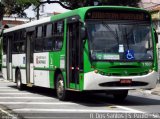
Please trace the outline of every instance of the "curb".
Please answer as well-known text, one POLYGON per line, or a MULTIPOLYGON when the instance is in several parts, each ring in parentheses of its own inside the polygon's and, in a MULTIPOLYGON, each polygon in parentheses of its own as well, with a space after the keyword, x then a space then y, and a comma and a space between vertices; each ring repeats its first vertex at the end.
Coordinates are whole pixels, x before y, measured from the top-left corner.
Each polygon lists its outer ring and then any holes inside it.
POLYGON ((19 114, 17 114, 10 109, 3 105, 0 105, 0 118, 3 119, 25 119, 19 114))

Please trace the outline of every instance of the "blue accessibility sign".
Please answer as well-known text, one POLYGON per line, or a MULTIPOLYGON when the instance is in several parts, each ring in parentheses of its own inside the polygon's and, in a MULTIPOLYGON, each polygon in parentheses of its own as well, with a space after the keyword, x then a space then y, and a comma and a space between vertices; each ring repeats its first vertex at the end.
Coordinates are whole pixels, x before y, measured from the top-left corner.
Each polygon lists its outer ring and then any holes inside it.
POLYGON ((129 50, 125 51, 125 53, 126 59, 131 60, 135 59, 134 55, 134 51, 132 50, 129 50))

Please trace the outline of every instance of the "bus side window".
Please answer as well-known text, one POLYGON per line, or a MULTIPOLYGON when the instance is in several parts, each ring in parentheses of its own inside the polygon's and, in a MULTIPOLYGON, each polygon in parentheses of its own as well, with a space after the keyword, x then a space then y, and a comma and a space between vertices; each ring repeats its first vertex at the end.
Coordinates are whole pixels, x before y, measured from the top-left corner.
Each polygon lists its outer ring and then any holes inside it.
POLYGON ((45 36, 44 40, 45 38, 44 46, 44 50, 49 51, 51 51, 53 46, 53 42, 52 33, 52 24, 48 24, 44 26, 44 38, 45 36))
POLYGON ((7 50, 7 36, 4 35, 3 40, 3 54, 6 54, 7 50))
POLYGON ((22 31, 15 31, 14 34, 14 39, 11 41, 13 41, 12 46, 12 53, 18 54, 19 53, 24 53, 25 51, 25 43, 24 32, 22 31))
POLYGON ((23 53, 25 52, 25 44, 24 31, 20 31, 20 44, 19 42, 20 51, 18 52, 23 53))
POLYGON ((14 33, 14 37, 12 45, 13 46, 12 53, 18 54, 20 50, 19 45, 20 41, 19 43, 20 38, 19 40, 20 32, 19 31, 15 31, 14 33))
POLYGON ((58 21, 54 23, 53 37, 54 42, 53 45, 54 43, 53 49, 56 50, 60 50, 62 48, 63 44, 63 40, 64 36, 63 38, 64 34, 63 36, 64 28, 64 21, 62 20, 60 21, 58 21))
POLYGON ((43 50, 43 32, 42 31, 43 27, 42 26, 38 26, 36 29, 36 34, 35 47, 35 51, 38 52, 43 50))

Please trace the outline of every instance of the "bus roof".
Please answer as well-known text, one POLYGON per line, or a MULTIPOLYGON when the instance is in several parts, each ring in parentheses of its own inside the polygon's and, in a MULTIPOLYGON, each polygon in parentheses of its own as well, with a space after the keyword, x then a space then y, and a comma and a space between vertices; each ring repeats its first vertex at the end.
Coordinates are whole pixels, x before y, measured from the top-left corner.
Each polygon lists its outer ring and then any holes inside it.
POLYGON ((37 20, 24 24, 9 28, 4 30, 4 33, 6 33, 18 30, 25 28, 30 27, 37 25, 44 24, 42 23, 47 23, 53 21, 58 20, 72 16, 77 15, 79 15, 81 18, 83 20, 85 16, 84 14, 90 9, 94 9, 98 8, 103 9, 110 9, 125 10, 140 11, 148 12, 146 10, 139 8, 132 7, 120 6, 91 6, 89 7, 84 7, 69 11, 68 12, 56 15, 55 15, 48 17, 38 20, 37 20))

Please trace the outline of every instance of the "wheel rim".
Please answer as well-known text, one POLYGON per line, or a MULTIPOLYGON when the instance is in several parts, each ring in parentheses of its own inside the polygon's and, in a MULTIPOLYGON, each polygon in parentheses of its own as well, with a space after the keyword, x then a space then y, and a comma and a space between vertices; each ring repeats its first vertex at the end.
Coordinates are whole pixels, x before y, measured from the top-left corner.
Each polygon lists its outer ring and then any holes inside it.
POLYGON ((63 81, 61 77, 59 77, 57 84, 57 93, 58 97, 62 97, 64 94, 64 86, 63 81))
POLYGON ((17 79, 17 87, 20 88, 21 84, 20 78, 20 74, 18 72, 17 79))

